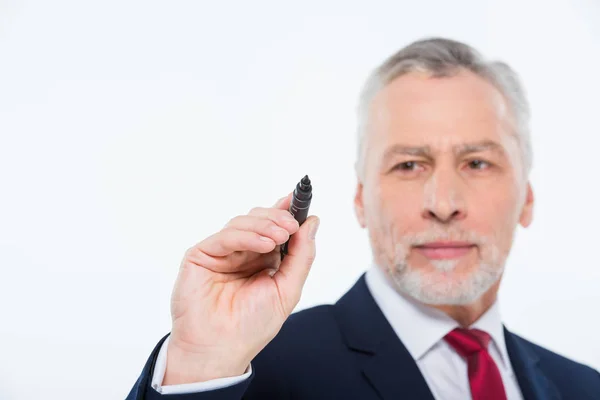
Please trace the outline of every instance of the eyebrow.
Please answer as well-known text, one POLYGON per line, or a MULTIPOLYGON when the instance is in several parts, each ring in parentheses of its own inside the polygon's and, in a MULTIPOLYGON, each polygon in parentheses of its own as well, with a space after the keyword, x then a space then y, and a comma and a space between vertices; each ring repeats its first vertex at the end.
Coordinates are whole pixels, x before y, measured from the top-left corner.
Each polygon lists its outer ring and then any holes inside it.
MULTIPOLYGON (((496 142, 491 140, 484 140, 477 142, 460 144, 453 147, 454 154, 458 157, 463 156, 467 154, 489 150, 496 152, 502 155, 504 154, 504 150, 502 146, 496 142)), ((391 157, 398 155, 406 155, 417 156, 432 159, 432 154, 430 146, 409 146, 400 144, 396 144, 387 149, 384 154, 383 159, 384 163, 388 162, 391 157)))
POLYGON ((454 148, 454 152, 456 156, 463 156, 467 154, 478 152, 487 151, 492 151, 504 156, 504 148, 498 143, 494 141, 490 140, 483 140, 483 141, 458 145, 454 148))

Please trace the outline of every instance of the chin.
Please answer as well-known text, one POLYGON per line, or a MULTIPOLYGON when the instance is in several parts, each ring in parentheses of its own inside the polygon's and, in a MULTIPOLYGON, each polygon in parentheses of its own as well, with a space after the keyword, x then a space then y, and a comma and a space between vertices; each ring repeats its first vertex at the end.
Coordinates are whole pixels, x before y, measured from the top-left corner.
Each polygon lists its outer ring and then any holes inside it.
POLYGON ((462 272, 456 260, 436 260, 426 272, 423 268, 414 268, 407 264, 404 268, 396 268, 391 271, 391 277, 398 290, 422 303, 434 305, 465 305, 473 303, 489 290, 500 278, 503 272, 503 267, 492 268, 488 265, 479 265, 474 271, 462 272))

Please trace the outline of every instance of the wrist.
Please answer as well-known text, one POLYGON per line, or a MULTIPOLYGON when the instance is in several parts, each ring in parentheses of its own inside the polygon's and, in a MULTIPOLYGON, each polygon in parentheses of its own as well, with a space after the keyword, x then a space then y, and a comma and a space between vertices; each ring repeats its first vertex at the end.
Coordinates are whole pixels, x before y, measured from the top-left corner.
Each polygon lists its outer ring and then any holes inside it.
POLYGON ((210 353, 196 353, 183 350, 176 346, 169 343, 167 350, 167 363, 162 386, 191 383, 196 383, 203 382, 215 379, 243 375, 246 371, 251 361, 245 361, 235 360, 231 358, 231 353, 226 356, 210 353))

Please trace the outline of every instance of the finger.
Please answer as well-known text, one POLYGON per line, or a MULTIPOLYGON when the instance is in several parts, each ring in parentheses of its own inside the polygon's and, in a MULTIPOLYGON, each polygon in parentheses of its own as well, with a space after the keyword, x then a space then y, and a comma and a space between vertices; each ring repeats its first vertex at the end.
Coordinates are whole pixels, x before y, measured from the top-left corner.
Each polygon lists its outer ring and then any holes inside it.
POLYGON ((278 209, 289 210, 289 208, 291 201, 293 192, 291 192, 285 196, 281 198, 277 201, 273 207, 278 209))
POLYGON ((267 268, 276 268, 280 262, 280 257, 279 246, 275 246, 274 250, 268 253, 260 253, 248 251, 237 251, 223 257, 212 257, 195 247, 190 248, 186 253, 185 261, 197 266, 204 268, 217 273, 233 274, 232 273, 252 274, 259 270, 267 268))
POLYGON ((285 242, 291 234, 295 233, 298 229, 298 224, 291 221, 283 217, 278 216, 262 217, 251 215, 243 215, 232 218, 225 226, 225 228, 242 230, 255 232, 263 236, 269 237, 279 244, 285 242))
POLYGON ((255 232, 232 229, 228 228, 210 236, 195 246, 199 250, 212 257, 223 257, 238 251, 249 251, 259 253, 267 253, 273 250, 276 245, 273 239, 261 235, 255 232))
MULTIPOLYGON (((270 208, 256 207, 249 211, 248 215, 265 219, 269 219, 288 231, 291 234, 295 233, 299 227, 298 223, 289 211, 281 209, 275 208, 270 208)), ((284 205, 287 200, 283 202, 284 205)))
POLYGON ((314 237, 320 221, 318 217, 314 216, 310 216, 295 235, 291 236, 288 248, 288 253, 283 260, 277 272, 273 277, 280 291, 286 312, 290 314, 300 299, 301 293, 307 277, 316 255, 316 249, 314 237))

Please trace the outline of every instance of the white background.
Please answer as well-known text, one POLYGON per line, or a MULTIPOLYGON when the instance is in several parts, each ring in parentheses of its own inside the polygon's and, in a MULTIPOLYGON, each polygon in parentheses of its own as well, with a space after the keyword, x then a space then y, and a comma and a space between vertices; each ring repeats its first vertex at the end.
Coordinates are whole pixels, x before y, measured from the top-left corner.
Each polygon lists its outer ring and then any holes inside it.
POLYGON ((118 399, 126 396, 155 344, 170 329, 169 298, 182 254, 188 247, 221 228, 231 218, 256 206, 268 206, 290 191, 305 173, 314 181, 313 213, 321 216, 317 258, 298 309, 337 300, 367 268, 371 255, 365 231, 360 230, 353 213, 355 130, 354 110, 359 89, 370 70, 397 49, 423 36, 442 35, 468 42, 490 57, 504 59, 520 72, 530 96, 533 112, 535 219, 529 230, 519 230, 501 292, 502 311, 508 328, 573 359, 600 368, 600 271, 598 229, 600 225, 598 179, 600 63, 600 2, 588 0, 534 2, 510 1, 249 1, 0 1, 0 399, 118 399))

